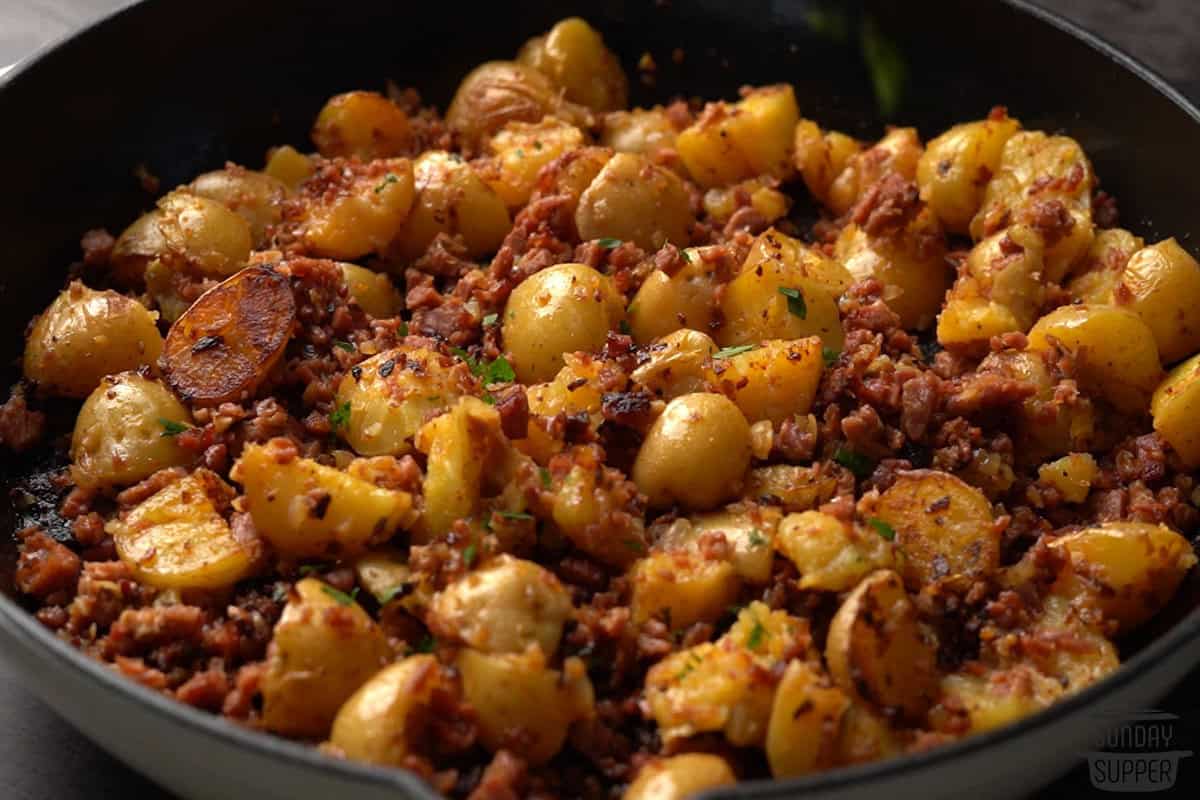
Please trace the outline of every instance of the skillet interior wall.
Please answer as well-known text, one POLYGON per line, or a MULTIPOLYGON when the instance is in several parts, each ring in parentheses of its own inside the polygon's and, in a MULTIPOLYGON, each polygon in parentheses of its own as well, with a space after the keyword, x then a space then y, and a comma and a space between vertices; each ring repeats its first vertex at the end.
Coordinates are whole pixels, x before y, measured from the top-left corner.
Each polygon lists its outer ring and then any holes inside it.
MULTIPOLYGON (((803 114, 831 127, 874 138, 886 121, 917 125, 925 138, 961 120, 981 118, 993 104, 1003 103, 1029 127, 1070 132, 1091 156, 1105 188, 1120 199, 1123 224, 1152 240, 1169 230, 1194 251, 1190 235, 1200 229, 1200 165, 1188 157, 1196 123, 1171 102, 1092 48, 1004 3, 933 0, 917 4, 742 0, 634 1, 437 4, 402 4, 389 0, 258 0, 211 0, 201 5, 151 0, 50 53, 0 92, 0 150, 5 156, 5 191, 0 193, 0 228, 5 258, 0 294, 0 378, 6 386, 18 377, 23 327, 60 287, 84 229, 103 226, 115 233, 154 202, 132 175, 140 162, 161 179, 165 190, 229 159, 257 167, 272 143, 306 144, 312 118, 328 95, 354 88, 381 88, 385 78, 420 89, 425 100, 444 107, 461 77, 483 59, 511 57, 523 40, 570 13, 585 16, 602 31, 631 76, 634 104, 648 104, 680 94, 732 98, 740 85, 788 81, 795 85, 803 114), (900 53, 907 80, 902 102, 890 120, 881 119, 862 54, 859 23, 869 16, 900 53), (641 82, 635 65, 646 51, 658 65, 653 86, 641 82), (676 47, 685 52, 681 64, 670 57, 676 47), (830 27, 831 12, 843 17, 830 27)), ((18 468, 5 453, 0 471, 18 468)), ((0 584, 10 588, 5 569, 0 569, 0 584)))

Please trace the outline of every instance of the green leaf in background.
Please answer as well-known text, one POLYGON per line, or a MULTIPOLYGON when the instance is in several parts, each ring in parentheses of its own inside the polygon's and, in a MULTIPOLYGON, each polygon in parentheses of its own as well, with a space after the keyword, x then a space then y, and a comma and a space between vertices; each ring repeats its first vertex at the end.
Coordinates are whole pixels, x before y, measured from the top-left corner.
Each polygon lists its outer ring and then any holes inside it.
POLYGON ((898 45, 882 31, 873 17, 867 16, 863 20, 860 30, 860 42, 862 53, 871 77, 877 102, 881 115, 885 118, 890 118, 900 108, 908 79, 908 70, 905 59, 898 45))

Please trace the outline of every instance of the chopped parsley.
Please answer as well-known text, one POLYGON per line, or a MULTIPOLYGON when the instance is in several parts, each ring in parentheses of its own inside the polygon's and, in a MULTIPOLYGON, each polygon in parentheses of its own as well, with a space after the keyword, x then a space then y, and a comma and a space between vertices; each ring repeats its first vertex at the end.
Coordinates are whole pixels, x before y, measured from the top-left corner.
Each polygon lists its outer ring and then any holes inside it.
POLYGON ((503 518, 514 520, 532 520, 535 518, 532 515, 524 512, 518 512, 503 510, 493 512, 497 515, 503 518))
POLYGON ((740 346, 726 347, 719 350, 711 357, 717 360, 726 359, 751 351, 755 349, 755 345, 742 345, 740 346))
POLYGON ((894 540, 896 534, 894 529, 890 524, 883 520, 878 518, 871 518, 866 521, 883 539, 890 541, 894 540))
POLYGON ((473 374, 482 379, 485 385, 513 382, 516 378, 515 372, 510 363, 503 355, 491 362, 480 361, 474 358, 464 349, 457 347, 449 347, 450 351, 466 363, 473 374))
POLYGON ((596 240, 597 245, 602 248, 608 250, 612 250, 623 244, 622 240, 610 237, 607 237, 596 240))
POLYGON ((400 325, 398 333, 402 337, 408 336, 409 332, 408 322, 402 321, 400 325))
POLYGON ((323 591, 337 602, 340 606, 348 606, 353 605, 359 592, 359 588, 355 587, 350 593, 346 593, 326 584, 321 587, 323 591))
POLYGON ((436 639, 431 635, 427 635, 415 646, 414 651, 418 653, 432 653, 436 647, 437 643, 436 639))
POLYGON ((347 401, 335 407, 329 416, 329 421, 334 431, 348 427, 350 420, 351 407, 350 402, 347 401))
POLYGON ((644 543, 639 539, 634 539, 632 538, 624 540, 624 544, 627 548, 636 553, 644 553, 646 548, 644 543))
POLYGON ((159 418, 158 422, 162 426, 163 432, 159 435, 163 438, 169 438, 174 437, 190 429, 190 425, 184 423, 163 418, 159 418))
POLYGON ((297 571, 300 576, 308 576, 318 572, 324 571, 328 569, 329 565, 321 563, 323 564, 308 564, 300 566, 297 571))
POLYGON ((551 473, 544 467, 540 467, 539 472, 540 480, 543 488, 549 490, 552 485, 551 473))
POLYGON ((681 256, 686 263, 691 264, 692 262, 692 258, 690 254, 685 249, 679 252, 681 256))
POLYGON ((374 188, 374 193, 380 193, 389 185, 399 182, 399 177, 389 171, 385 176, 374 188))
POLYGON ((803 294, 799 289, 787 287, 780 287, 778 290, 780 294, 786 297, 788 310, 792 315, 802 320, 806 319, 807 315, 807 306, 803 294))
POLYGON ((489 313, 482 318, 482 326, 487 327, 494 325, 498 320, 498 313, 489 313))
POLYGON ((484 403, 490 406, 495 405, 497 401, 494 395, 489 392, 484 392, 481 398, 484 403))
POLYGON ((684 666, 675 677, 676 682, 685 678, 699 666, 703 660, 701 656, 694 651, 690 651, 685 661, 684 666))
POLYGON ((751 530, 748 540, 751 546, 755 548, 761 547, 767 544, 768 540, 763 535, 759 529, 755 528, 751 530))
POLYGON ((470 568, 476 559, 477 555, 477 546, 473 543, 465 548, 462 554, 462 559, 465 566, 470 568))
POLYGON ((869 458, 846 447, 838 447, 833 456, 833 460, 849 470, 858 478, 867 478, 873 470, 873 464, 869 458))
POLYGON ((400 597, 407 595, 411 589, 411 585, 407 583, 402 583, 386 591, 379 599, 380 605, 385 605, 400 597))
POLYGON ((354 352, 356 349, 354 345, 347 341, 334 339, 333 342, 334 346, 348 352, 354 352))
POLYGON ((631 335, 631 327, 628 321, 624 319, 619 321, 618 329, 620 333, 624 335, 631 335))
POLYGON ((839 351, 826 347, 822 349, 822 356, 825 366, 829 367, 836 363, 840 357, 841 353, 839 351))
POLYGON ((747 647, 752 650, 756 650, 763 642, 766 638, 767 632, 765 628, 759 620, 755 617, 754 625, 749 634, 747 640, 747 647))

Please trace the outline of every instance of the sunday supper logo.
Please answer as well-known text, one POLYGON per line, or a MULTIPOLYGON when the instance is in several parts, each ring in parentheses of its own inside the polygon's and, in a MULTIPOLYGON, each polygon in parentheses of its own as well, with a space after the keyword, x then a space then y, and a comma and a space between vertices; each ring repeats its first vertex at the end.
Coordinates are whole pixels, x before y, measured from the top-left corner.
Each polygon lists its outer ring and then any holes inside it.
POLYGON ((1156 792, 1170 789, 1175 786, 1182 760, 1193 755, 1193 751, 1179 748, 1174 722, 1179 716, 1167 712, 1150 710, 1131 714, 1115 714, 1107 719, 1117 727, 1106 728, 1106 732, 1087 755, 1091 785, 1098 790, 1112 792, 1156 792))

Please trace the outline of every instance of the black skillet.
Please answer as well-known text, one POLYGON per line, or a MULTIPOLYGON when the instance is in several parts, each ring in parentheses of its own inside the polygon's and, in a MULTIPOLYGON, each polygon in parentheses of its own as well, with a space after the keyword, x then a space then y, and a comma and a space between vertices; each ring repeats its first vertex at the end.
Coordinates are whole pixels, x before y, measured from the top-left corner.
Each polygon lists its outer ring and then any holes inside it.
MULTIPOLYGON (((0 148, 4 161, 0 222, 4 261, 0 305, 0 355, 5 383, 15 379, 24 325, 60 288, 82 231, 99 225, 117 231, 153 202, 132 175, 142 163, 169 188, 228 160, 257 166, 271 143, 306 144, 307 127, 326 96, 352 88, 379 88, 388 77, 443 105, 466 70, 485 59, 510 57, 521 41, 571 13, 584 16, 600 29, 632 75, 634 103, 647 104, 681 94, 732 98, 740 85, 791 81, 806 117, 865 136, 878 135, 884 122, 915 124, 927 136, 1003 104, 1028 127, 1064 131, 1082 141, 1108 191, 1120 198, 1123 224, 1149 240, 1175 234, 1187 247, 1200 228, 1200 163, 1189 156, 1200 137, 1200 113, 1153 74, 1094 37, 1024 2, 821 3, 713 0, 407 4, 377 0, 207 0, 202 3, 154 0, 117 13, 23 65, 0 90, 0 148), (634 66, 645 51, 659 64, 653 83, 640 80, 634 66)), ((113 754, 182 796, 213 798, 300 798, 429 796, 422 783, 406 773, 337 762, 302 746, 237 728, 137 686, 58 642, 9 596, 0 595, 0 653, 51 706, 113 754)), ((1148 707, 1185 675, 1200 655, 1200 612, 1190 612, 1139 649, 1113 677, 1021 723, 926 753, 789 782, 745 784, 722 794, 745 797, 888 795, 979 798, 1021 796, 1069 768, 1118 714, 1148 707)), ((7 536, 0 560, 0 589, 10 594, 13 547, 7 536)), ((29 466, 6 455, 0 467, 10 477, 29 466)), ((23 522, 9 507, 5 527, 23 522)))

